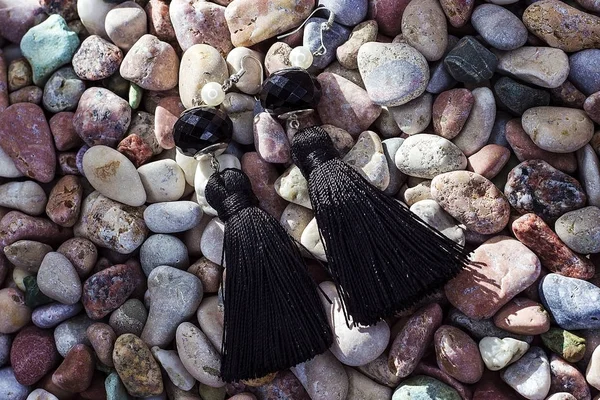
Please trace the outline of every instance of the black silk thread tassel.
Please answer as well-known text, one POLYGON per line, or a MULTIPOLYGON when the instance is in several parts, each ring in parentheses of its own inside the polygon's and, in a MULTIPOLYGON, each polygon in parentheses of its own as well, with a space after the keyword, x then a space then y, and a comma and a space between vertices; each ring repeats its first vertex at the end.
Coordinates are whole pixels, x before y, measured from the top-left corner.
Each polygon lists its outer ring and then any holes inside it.
POLYGON ((461 246, 428 225, 403 205, 374 187, 353 168, 341 160, 328 134, 322 128, 315 126, 300 130, 292 140, 292 154, 294 161, 308 181, 309 195, 326 252, 328 263, 327 267, 337 287, 347 313, 355 324, 370 325, 409 307, 441 287, 468 263, 467 255, 461 246))
POLYGON ((296 244, 275 218, 257 206, 258 201, 253 192, 248 178, 241 170, 227 169, 211 176, 206 187, 207 202, 218 212, 219 217, 224 223, 224 254, 226 262, 226 282, 224 288, 224 329, 222 353, 221 376, 225 382, 259 378, 274 372, 287 369, 326 351, 332 344, 333 336, 314 281, 308 274, 306 266, 296 244))

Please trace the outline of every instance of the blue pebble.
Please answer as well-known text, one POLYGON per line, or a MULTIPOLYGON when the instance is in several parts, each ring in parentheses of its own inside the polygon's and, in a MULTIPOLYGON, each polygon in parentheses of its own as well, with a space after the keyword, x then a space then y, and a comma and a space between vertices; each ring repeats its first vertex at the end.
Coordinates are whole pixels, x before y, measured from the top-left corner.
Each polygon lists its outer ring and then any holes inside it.
POLYGON ((324 6, 335 14, 335 22, 348 26, 353 26, 358 24, 365 19, 368 9, 368 0, 319 0, 318 5, 320 6, 324 6))
POLYGON ((540 281, 539 288, 539 293, 543 304, 553 317, 557 324, 565 330, 596 329, 600 328, 600 288, 591 283, 581 279, 571 278, 552 273, 547 275, 540 281))
POLYGON ((588 96, 600 90, 600 71, 597 66, 600 62, 600 49, 587 49, 575 53, 570 56, 569 59, 570 70, 568 78, 574 85, 586 95, 588 96))
MULTIPOLYGON (((349 29, 334 22, 332 26, 329 30, 323 32, 323 43, 327 51, 322 55, 315 55, 313 61, 313 67, 319 69, 323 69, 336 59, 336 49, 347 41, 351 32, 349 29)), ((321 47, 321 24, 327 22, 326 19, 314 17, 309 19, 304 29, 303 46, 309 48, 313 53, 321 47)))

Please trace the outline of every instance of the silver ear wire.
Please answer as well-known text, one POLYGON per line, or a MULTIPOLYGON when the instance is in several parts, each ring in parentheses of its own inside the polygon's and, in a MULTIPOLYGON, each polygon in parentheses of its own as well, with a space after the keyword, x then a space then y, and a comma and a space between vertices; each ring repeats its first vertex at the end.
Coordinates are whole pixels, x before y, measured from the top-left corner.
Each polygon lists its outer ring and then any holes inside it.
POLYGON ((264 73, 262 64, 260 60, 253 56, 249 54, 243 56, 240 62, 240 68, 238 72, 232 75, 223 83, 222 88, 225 92, 229 90, 235 83, 236 85, 248 70, 244 67, 245 62, 247 59, 251 59, 255 61, 259 65, 260 71, 260 85, 262 85, 264 77, 264 73))
POLYGON ((316 56, 320 56, 326 54, 327 50, 324 44, 323 32, 330 30, 333 25, 335 17, 335 13, 328 9, 324 6, 319 6, 305 19, 301 25, 292 31, 282 35, 276 37, 280 39, 287 37, 296 33, 302 29, 306 24, 311 17, 321 10, 325 10, 329 12, 329 16, 326 22, 321 23, 320 30, 320 40, 321 44, 318 49, 311 53, 316 56))

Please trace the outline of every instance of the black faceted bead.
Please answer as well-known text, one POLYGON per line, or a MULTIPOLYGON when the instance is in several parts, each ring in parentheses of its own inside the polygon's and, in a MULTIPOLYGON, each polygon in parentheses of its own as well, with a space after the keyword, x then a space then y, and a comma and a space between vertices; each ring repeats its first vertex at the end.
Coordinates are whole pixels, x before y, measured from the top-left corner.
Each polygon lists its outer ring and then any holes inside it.
POLYGON ((308 109, 314 109, 320 100, 321 92, 321 88, 319 82, 305 70, 300 68, 289 68, 272 73, 264 82, 261 89, 260 98, 262 107, 269 113, 279 115, 292 111, 308 109))
POLYGON ((231 141, 233 130, 232 122, 225 112, 213 107, 204 106, 191 109, 179 117, 174 126, 174 139, 176 146, 184 155, 193 156, 199 152, 211 146, 222 143, 227 144, 231 141))

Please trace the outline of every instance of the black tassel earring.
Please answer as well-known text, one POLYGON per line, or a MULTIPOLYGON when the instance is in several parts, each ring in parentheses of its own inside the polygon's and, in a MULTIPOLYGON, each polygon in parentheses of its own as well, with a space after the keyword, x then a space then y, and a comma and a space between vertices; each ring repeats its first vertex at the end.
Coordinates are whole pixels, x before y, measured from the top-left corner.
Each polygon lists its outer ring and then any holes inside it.
POLYGON ((226 282, 224 286, 224 330, 222 348, 221 378, 227 382, 259 378, 274 372, 286 369, 310 359, 328 349, 334 339, 315 284, 308 274, 306 265, 295 243, 275 218, 257 206, 258 201, 253 193, 249 179, 242 171, 234 169, 220 171, 216 155, 223 152, 232 138, 232 122, 225 113, 213 107, 201 106, 184 112, 174 126, 174 138, 179 151, 200 160, 208 158, 214 171, 207 184, 205 191, 207 202, 214 208, 225 225, 224 234, 223 258, 226 262, 226 282))
MULTIPOLYGON (((327 267, 339 291, 346 313, 354 324, 370 325, 409 307, 441 287, 468 263, 468 257, 463 248, 427 224, 403 205, 374 187, 353 168, 341 160, 327 132, 316 126, 301 130, 293 137, 291 146, 293 160, 308 181, 309 194, 328 262, 327 267)), ((306 58, 299 57, 302 62, 295 63, 298 67, 278 71, 269 76, 263 84, 260 96, 263 108, 269 112, 287 120, 290 127, 299 128, 298 116, 313 111, 320 99, 320 88, 317 80, 306 71, 306 58)), ((300 47, 293 50, 299 55, 306 54, 308 49, 300 47)))

